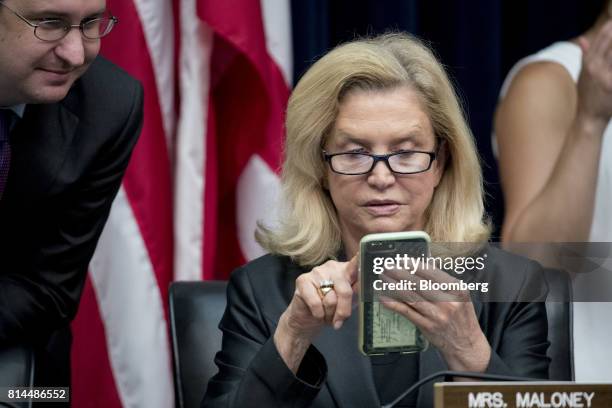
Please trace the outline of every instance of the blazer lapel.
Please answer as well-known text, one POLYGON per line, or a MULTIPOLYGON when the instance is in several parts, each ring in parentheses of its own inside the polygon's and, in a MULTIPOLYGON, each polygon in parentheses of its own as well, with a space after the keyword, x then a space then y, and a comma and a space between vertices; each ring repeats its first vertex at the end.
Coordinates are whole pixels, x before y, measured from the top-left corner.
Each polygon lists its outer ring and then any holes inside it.
POLYGON ((52 186, 67 156, 68 149, 72 142, 79 120, 77 116, 64 107, 62 103, 53 104, 28 105, 23 118, 18 123, 11 135, 11 144, 13 148, 13 154, 11 166, 11 173, 15 174, 14 178, 9 175, 9 185, 7 189, 12 189, 20 195, 35 198, 46 193, 52 186))
POLYGON ((337 406, 346 408, 359 407, 381 407, 375 387, 370 360, 359 352, 358 347, 358 313, 355 308, 350 318, 346 321, 341 329, 337 331, 330 327, 325 328, 313 343, 323 355, 328 363, 328 375, 326 385, 337 406))

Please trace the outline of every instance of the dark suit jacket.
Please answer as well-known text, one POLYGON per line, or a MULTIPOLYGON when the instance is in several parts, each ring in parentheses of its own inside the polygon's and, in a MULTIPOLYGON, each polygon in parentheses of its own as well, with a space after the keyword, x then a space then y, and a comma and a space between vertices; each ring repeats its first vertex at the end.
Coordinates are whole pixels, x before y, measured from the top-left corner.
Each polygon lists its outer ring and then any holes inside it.
POLYGON ((87 267, 95 248, 139 134, 142 116, 143 91, 139 83, 108 61, 98 57, 83 76, 75 83, 64 100, 53 104, 28 105, 22 118, 13 130, 10 137, 13 154, 7 186, 0 204, 0 346, 35 341, 44 343, 57 328, 66 327, 75 315, 86 276, 87 267))
MULTIPOLYGON (((266 255, 237 270, 232 274, 228 287, 228 305, 219 327, 223 332, 222 349, 214 359, 220 370, 209 382, 202 407, 377 407, 381 405, 375 388, 370 361, 357 350, 358 314, 354 312, 338 332, 326 326, 308 350, 296 377, 286 366, 276 350, 272 337, 280 316, 286 309, 293 295, 295 279, 305 271, 285 257, 266 255)), ((492 348, 492 355, 487 372, 500 374, 547 378, 549 361, 547 357, 547 317, 544 303, 486 303, 475 299, 474 304, 480 325, 492 348)), ((489 247, 487 266, 489 286, 499 288, 516 299, 529 298, 544 301, 547 291, 546 286, 541 279, 537 263, 489 247)), ((422 378, 437 371, 449 369, 436 348, 431 347, 420 355, 419 377, 422 378)), ((426 384, 418 394, 418 407, 429 407, 433 405, 432 384, 426 384)))

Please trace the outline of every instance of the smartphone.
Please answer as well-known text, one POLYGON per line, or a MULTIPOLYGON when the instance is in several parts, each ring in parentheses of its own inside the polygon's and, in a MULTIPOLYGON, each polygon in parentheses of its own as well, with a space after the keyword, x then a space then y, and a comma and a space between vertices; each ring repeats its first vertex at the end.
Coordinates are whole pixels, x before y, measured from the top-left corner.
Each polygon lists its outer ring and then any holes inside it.
POLYGON ((422 231, 401 232, 369 234, 363 237, 360 242, 359 270, 360 286, 359 350, 366 356, 394 353, 413 353, 425 350, 428 346, 428 342, 415 325, 409 320, 400 314, 386 308, 377 299, 377 293, 375 287, 375 281, 380 279, 382 259, 401 257, 421 257, 429 255, 430 236, 422 231))

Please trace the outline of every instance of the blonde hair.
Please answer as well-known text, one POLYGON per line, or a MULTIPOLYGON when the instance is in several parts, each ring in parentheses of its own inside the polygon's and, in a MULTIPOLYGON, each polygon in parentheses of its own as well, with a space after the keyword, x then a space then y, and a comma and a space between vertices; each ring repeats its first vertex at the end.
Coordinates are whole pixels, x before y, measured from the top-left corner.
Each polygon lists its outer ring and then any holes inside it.
POLYGON ((258 224, 256 239, 268 252, 289 256, 301 266, 316 265, 337 255, 342 246, 342 241, 337 213, 330 196, 324 187, 326 164, 322 157, 321 148, 333 127, 343 96, 353 89, 385 90, 407 85, 417 92, 430 119, 436 136, 444 141, 446 152, 446 167, 425 215, 427 220, 425 230, 435 242, 482 242, 488 240, 490 227, 484 216, 482 175, 474 141, 453 88, 443 68, 431 51, 417 39, 407 34, 395 33, 368 39, 361 39, 338 46, 315 63, 305 74, 293 91, 287 108, 285 156, 282 172, 283 198, 285 207, 279 225, 273 229, 258 224))

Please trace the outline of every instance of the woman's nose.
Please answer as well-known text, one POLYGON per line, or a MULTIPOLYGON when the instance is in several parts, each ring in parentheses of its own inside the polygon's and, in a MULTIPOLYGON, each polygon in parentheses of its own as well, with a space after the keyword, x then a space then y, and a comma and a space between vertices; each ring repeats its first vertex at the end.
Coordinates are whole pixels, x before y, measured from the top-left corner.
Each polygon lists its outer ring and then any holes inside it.
POLYGON ((377 162, 372 170, 368 176, 368 183, 374 187, 378 189, 383 189, 387 188, 395 182, 395 176, 389 167, 388 163, 382 160, 377 162))

